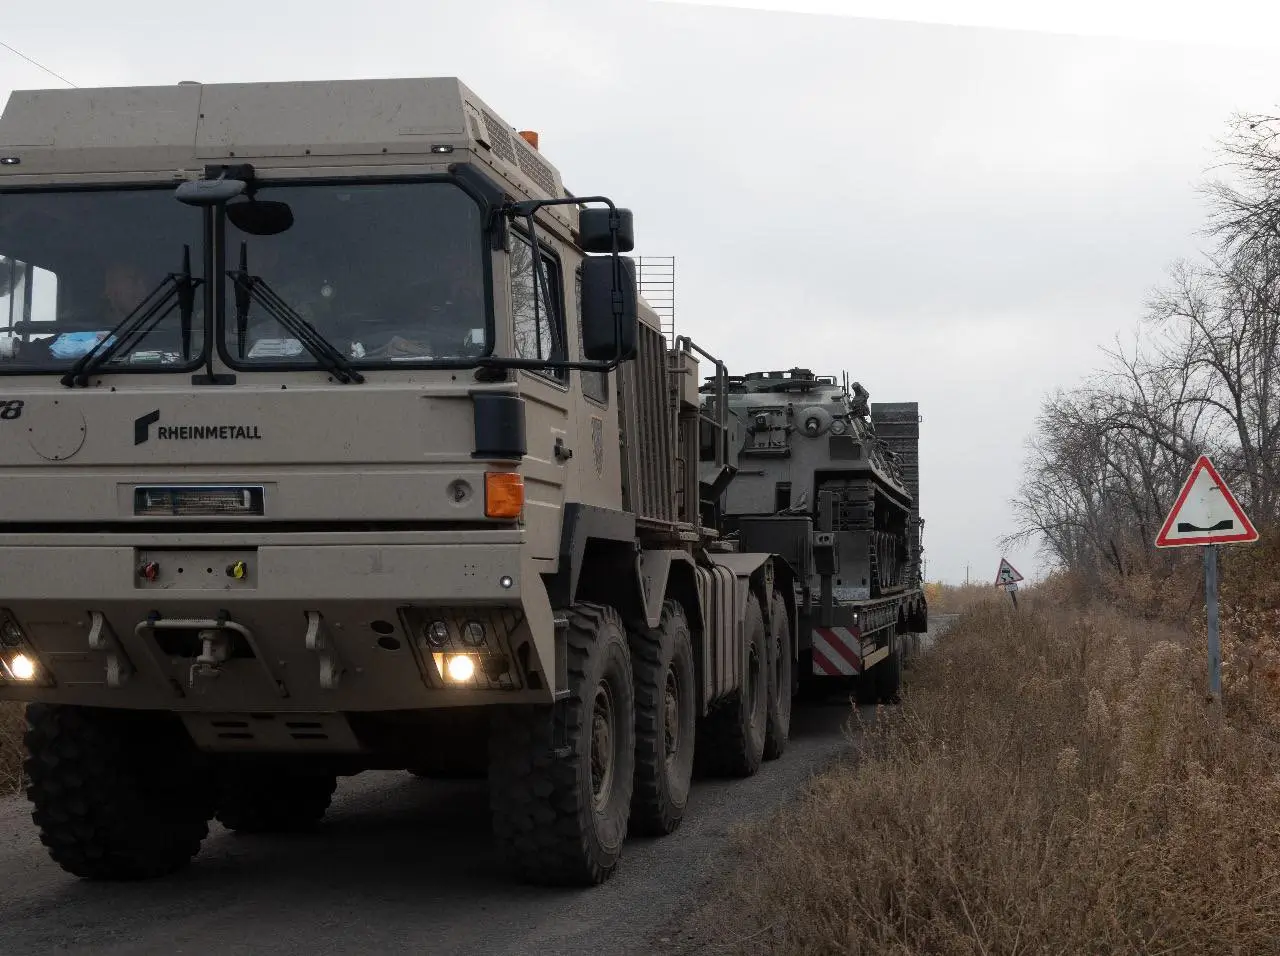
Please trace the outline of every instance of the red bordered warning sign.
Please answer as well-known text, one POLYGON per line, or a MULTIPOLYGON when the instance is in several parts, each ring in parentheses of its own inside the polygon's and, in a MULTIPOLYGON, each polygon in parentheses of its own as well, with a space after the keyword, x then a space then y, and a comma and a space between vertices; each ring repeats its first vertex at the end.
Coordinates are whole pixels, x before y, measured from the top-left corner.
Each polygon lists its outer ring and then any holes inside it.
POLYGON ((1201 455, 1195 463, 1155 541, 1155 545, 1162 548, 1231 543, 1246 543, 1258 540, 1257 531, 1207 456, 1201 455))
POLYGON ((1016 585, 1016 582, 1023 580, 1023 576, 1002 556, 995 581, 995 586, 1003 586, 1007 587, 1016 585))

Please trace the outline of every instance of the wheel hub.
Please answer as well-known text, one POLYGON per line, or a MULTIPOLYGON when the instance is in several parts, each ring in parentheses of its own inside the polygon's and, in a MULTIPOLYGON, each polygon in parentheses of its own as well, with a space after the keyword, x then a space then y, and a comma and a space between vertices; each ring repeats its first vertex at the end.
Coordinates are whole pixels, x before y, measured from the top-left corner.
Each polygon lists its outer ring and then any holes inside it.
POLYGON ((680 725, 679 708, 679 692, 678 679, 673 670, 669 669, 666 677, 664 698, 665 752, 665 760, 669 763, 675 758, 678 749, 680 725))
POLYGON ((611 790, 614 767, 614 755, 612 750, 613 734, 613 707, 611 695, 607 685, 603 684, 598 687, 595 697, 592 719, 592 748, 591 763, 593 798, 596 809, 602 809, 607 802, 611 790))

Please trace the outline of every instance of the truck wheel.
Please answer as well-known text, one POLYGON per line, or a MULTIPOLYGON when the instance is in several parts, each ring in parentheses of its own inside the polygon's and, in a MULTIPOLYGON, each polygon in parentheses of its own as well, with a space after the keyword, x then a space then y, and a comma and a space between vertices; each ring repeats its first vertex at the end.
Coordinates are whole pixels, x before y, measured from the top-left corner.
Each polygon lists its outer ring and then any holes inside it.
POLYGON ((714 706, 700 724, 695 756, 700 772, 717 776, 747 777, 756 773, 763 757, 767 709, 768 656, 763 616, 759 601, 752 595, 747 602, 746 613, 747 668, 742 687, 714 706))
POLYGON ((690 632, 684 609, 677 601, 665 601, 659 627, 632 633, 630 639, 636 698, 636 739, 635 780, 631 806, 630 828, 635 832, 657 836, 671 833, 681 824, 691 785, 697 719, 695 673, 690 632))
POLYGON ((792 646, 790 622, 787 616, 787 606, 781 594, 775 590, 771 598, 771 619, 776 623, 768 641, 770 670, 768 689, 766 732, 763 760, 775 760, 782 756, 788 744, 792 705, 792 646))
POLYGON ((338 780, 334 774, 280 772, 252 767, 226 769, 220 776, 218 820, 227 829, 244 834, 257 834, 306 831, 316 827, 328 810, 338 780))
POLYGON ((148 879, 168 875, 188 865, 198 853, 214 811, 205 769, 181 722, 167 714, 35 703, 28 705, 25 737, 27 792, 42 842, 60 868, 82 879, 120 881, 148 879))
POLYGON ((582 603, 570 610, 567 639, 570 696, 551 707, 501 706, 494 708, 490 742, 490 798, 495 840, 509 867, 524 881, 550 885, 592 885, 604 882, 615 872, 627 833, 635 765, 635 719, 633 676, 629 647, 623 623, 615 610, 602 605, 582 603))

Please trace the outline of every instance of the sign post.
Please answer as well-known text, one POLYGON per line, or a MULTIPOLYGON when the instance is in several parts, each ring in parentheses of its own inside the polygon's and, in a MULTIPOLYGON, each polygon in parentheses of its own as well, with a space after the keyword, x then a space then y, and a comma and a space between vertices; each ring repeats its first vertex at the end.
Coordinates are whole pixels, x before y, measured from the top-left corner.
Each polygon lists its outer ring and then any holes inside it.
POLYGON ((1209 676, 1209 696, 1215 702, 1221 703, 1221 652, 1219 628, 1217 549, 1220 544, 1250 543, 1258 540, 1258 533, 1206 455, 1201 455, 1193 466, 1155 541, 1157 548, 1203 546, 1207 621, 1207 645, 1209 676))
POLYGON ((1013 605, 1017 609, 1017 582, 1022 581, 1024 577, 1002 556, 995 581, 995 586, 999 587, 1003 586, 1012 599, 1013 605))

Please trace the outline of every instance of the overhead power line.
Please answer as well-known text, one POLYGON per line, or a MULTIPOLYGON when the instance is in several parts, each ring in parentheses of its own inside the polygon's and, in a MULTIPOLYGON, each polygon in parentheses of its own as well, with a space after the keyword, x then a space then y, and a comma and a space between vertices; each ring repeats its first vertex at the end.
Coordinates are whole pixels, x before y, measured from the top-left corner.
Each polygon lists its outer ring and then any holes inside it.
POLYGON ((78 88, 74 83, 28 56, 6 43, 0 41, 1 46, 45 72, 74 88, 78 88))

